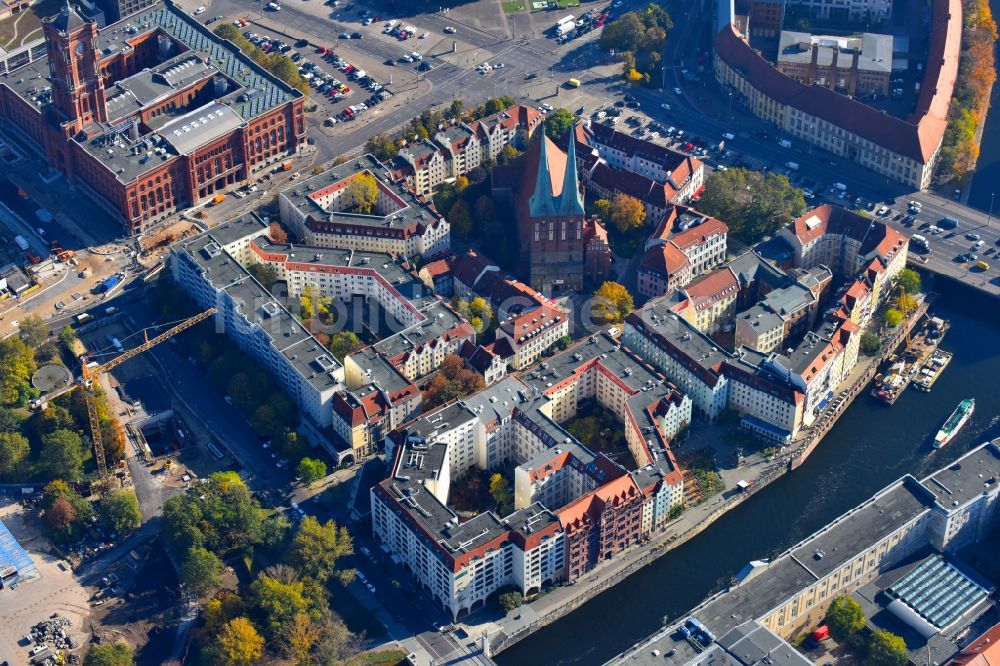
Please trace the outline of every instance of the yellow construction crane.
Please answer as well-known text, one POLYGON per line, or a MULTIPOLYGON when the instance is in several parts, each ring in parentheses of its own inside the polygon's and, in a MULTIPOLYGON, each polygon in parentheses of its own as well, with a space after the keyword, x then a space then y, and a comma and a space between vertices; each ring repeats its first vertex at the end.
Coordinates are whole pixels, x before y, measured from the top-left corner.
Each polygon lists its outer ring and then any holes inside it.
POLYGON ((66 390, 78 387, 83 391, 87 410, 98 470, 101 480, 107 478, 107 471, 103 440, 94 397, 95 387, 101 375, 106 372, 211 316, 216 313, 217 309, 213 307, 175 325, 163 333, 150 339, 144 330, 144 343, 100 365, 86 363, 86 359, 82 359, 82 379, 66 390))

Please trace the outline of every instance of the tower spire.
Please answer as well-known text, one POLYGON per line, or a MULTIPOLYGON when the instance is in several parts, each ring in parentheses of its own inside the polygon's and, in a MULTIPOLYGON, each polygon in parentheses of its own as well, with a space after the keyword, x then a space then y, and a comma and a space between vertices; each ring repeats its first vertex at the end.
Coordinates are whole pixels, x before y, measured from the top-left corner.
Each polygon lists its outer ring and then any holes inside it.
POLYGON ((547 152, 547 146, 548 140, 543 130, 540 137, 539 155, 534 190, 529 200, 529 204, 532 216, 537 217, 556 214, 558 209, 558 203, 555 198, 552 189, 550 170, 547 152))
POLYGON ((575 146, 576 140, 576 125, 574 121, 569 130, 566 167, 564 174, 562 191, 560 195, 559 208, 560 215, 585 215, 582 197, 580 193, 575 146))

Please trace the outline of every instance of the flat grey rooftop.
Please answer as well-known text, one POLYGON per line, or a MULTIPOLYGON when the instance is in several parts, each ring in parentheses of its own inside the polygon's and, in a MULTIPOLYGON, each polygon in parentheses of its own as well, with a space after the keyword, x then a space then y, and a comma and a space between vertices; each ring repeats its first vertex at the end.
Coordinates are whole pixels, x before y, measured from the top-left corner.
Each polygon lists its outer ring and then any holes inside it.
POLYGON ((749 666, 757 664, 766 664, 770 666, 810 666, 812 662, 775 634, 755 622, 748 622, 733 628, 718 640, 718 645, 727 652, 742 665, 749 666))
POLYGON ((686 320, 670 310, 670 301, 661 299, 653 301, 629 315, 629 321, 646 335, 666 341, 703 369, 714 371, 731 356, 686 320))
POLYGON ((993 440, 989 445, 974 450, 957 460, 949 466, 938 471, 922 480, 922 484, 943 508, 950 511, 962 506, 984 493, 997 493, 1000 480, 1000 438, 993 440))
POLYGON ((198 148, 244 125, 244 120, 227 105, 212 103, 171 120, 161 127, 158 134, 169 143, 177 154, 188 155, 198 148))

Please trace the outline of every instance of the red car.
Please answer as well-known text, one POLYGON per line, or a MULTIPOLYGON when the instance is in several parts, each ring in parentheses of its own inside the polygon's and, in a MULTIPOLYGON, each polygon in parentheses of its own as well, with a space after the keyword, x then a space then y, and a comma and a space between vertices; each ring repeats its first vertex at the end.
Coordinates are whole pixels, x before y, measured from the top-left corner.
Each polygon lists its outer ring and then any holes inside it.
POLYGON ((684 147, 683 150, 686 152, 690 152, 693 148, 694 147, 692 143, 688 142, 684 147))

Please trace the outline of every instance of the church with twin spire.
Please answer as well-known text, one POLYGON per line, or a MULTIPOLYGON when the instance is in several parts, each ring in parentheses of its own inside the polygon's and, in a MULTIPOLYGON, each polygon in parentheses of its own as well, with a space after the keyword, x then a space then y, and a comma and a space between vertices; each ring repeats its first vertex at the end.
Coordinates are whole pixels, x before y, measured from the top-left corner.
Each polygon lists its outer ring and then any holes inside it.
POLYGON ((520 252, 519 275, 535 289, 547 295, 581 290, 597 283, 607 275, 611 266, 611 254, 606 231, 600 221, 586 214, 578 171, 575 142, 569 140, 567 151, 562 150, 542 132, 538 132, 525 153, 508 166, 495 168, 492 183, 494 196, 508 198, 515 212, 520 252))

